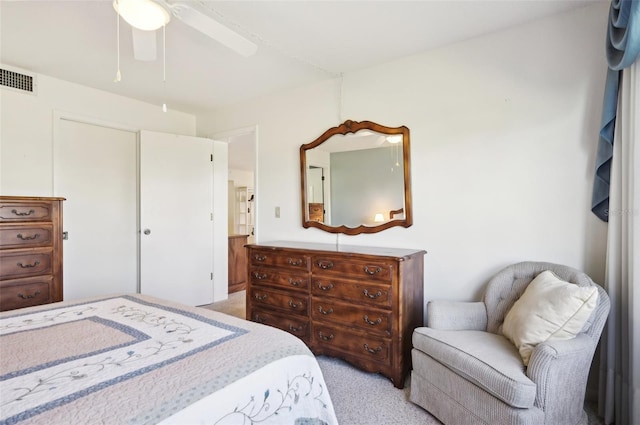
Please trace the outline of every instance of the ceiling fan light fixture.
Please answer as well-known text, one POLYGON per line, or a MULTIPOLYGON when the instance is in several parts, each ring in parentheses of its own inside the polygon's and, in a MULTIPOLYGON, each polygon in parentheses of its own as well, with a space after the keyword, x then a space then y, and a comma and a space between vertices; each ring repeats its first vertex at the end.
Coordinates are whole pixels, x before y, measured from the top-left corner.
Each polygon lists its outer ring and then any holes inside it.
POLYGON ((165 25, 170 21, 170 15, 164 7, 157 3, 151 0, 113 0, 113 6, 117 13, 128 23, 135 28, 146 31, 151 31, 156 30, 165 25))

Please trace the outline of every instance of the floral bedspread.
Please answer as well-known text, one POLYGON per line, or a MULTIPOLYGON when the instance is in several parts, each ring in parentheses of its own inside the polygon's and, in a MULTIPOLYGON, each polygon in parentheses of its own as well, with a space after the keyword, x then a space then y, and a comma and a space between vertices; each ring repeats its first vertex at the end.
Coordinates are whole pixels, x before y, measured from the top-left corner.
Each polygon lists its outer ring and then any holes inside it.
POLYGON ((317 361, 301 341, 283 331, 201 308, 185 306, 141 295, 115 295, 110 297, 52 304, 0 314, 0 424, 85 424, 92 423, 115 424, 187 424, 196 423, 219 424, 337 424, 329 394, 317 361))

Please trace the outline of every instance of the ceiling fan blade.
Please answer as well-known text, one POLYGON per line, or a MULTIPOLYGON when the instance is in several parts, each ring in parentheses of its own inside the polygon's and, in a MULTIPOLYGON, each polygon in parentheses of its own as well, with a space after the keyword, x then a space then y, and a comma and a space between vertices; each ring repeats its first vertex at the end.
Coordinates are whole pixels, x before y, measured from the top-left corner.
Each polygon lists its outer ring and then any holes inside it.
POLYGON ((145 61, 152 61, 156 60, 157 56, 156 35, 156 31, 145 31, 132 27, 132 34, 134 57, 135 59, 145 61))
POLYGON ((180 3, 176 3, 169 6, 174 16, 195 29, 235 51, 241 55, 247 57, 256 53, 257 49, 257 45, 249 40, 216 21, 210 17, 185 4, 180 3))

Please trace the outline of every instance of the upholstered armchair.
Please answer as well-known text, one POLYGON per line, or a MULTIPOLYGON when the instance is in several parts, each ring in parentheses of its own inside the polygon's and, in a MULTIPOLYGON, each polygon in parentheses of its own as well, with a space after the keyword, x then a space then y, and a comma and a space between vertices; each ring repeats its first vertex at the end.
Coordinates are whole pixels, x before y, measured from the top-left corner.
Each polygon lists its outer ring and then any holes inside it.
POLYGON ((488 282, 482 302, 431 301, 427 305, 427 326, 415 329, 413 339, 410 399, 448 425, 495 424, 569 425, 588 423, 583 407, 588 375, 594 353, 609 311, 609 299, 605 291, 585 274, 572 268, 551 263, 523 262, 505 268, 488 282), (532 327, 534 337, 540 337, 540 328, 554 321, 534 311, 526 307, 547 297, 547 311, 557 314, 571 303, 564 298, 569 292, 583 298, 573 300, 574 311, 557 321, 539 343, 530 342, 518 326, 532 327), (568 321, 581 314, 585 317, 583 321, 573 325, 575 329, 571 330, 568 321), (566 326, 559 331, 553 326, 566 326), (509 325, 508 337, 504 334, 509 325))

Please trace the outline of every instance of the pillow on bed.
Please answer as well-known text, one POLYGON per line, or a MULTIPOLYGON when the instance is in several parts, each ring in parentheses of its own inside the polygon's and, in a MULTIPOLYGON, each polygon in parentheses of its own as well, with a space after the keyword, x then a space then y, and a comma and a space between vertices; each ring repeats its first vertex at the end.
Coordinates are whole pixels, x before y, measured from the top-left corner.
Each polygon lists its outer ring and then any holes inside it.
POLYGON ((597 303, 598 293, 596 286, 582 287, 562 280, 550 271, 544 271, 534 278, 521 296, 506 315, 502 329, 503 335, 516 345, 526 367, 532 352, 536 345, 545 341, 571 339, 579 333, 595 308, 597 303))

